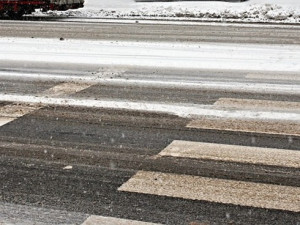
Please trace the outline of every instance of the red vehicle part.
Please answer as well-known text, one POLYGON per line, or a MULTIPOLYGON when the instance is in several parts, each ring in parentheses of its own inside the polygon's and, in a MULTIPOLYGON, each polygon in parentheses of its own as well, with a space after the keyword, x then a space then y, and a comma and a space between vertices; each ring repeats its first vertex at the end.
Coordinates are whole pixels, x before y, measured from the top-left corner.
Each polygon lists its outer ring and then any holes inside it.
POLYGON ((37 9, 42 9, 43 11, 54 10, 58 10, 62 11, 70 9, 75 9, 82 8, 84 5, 84 0, 0 0, 0 16, 3 15, 7 15, 12 18, 17 19, 21 17, 25 14, 29 14, 33 12, 37 9))

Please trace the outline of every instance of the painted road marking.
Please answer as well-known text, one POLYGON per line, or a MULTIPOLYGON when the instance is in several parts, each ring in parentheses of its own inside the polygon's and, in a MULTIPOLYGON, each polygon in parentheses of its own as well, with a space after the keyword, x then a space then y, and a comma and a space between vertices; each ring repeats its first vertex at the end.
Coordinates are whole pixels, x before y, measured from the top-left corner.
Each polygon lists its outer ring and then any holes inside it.
POLYGON ((91 216, 81 225, 160 225, 156 223, 150 223, 146 222, 138 221, 123 219, 115 218, 111 217, 95 216, 91 216))
POLYGON ((64 83, 57 85, 47 90, 42 93, 43 97, 45 95, 53 97, 71 95, 69 94, 74 94, 81 91, 86 89, 90 87, 91 86, 90 84, 80 83, 64 83))
POLYGON ((231 145, 195 142, 175 140, 161 152, 160 151, 159 156, 166 156, 186 158, 215 160, 242 163, 246 163, 268 165, 285 167, 289 167, 300 168, 300 151, 287 150, 283 149, 267 148, 252 147, 246 146, 231 145))
POLYGON ((195 176, 164 173, 157 172, 139 171, 117 190, 121 191, 139 193, 156 195, 188 199, 214 202, 227 204, 231 204, 254 207, 292 211, 296 212, 300 212, 300 188, 296 187, 284 186, 268 184, 248 182, 201 177, 195 176))
POLYGON ((258 111, 254 111, 223 109, 216 109, 215 106, 208 105, 182 104, 169 104, 139 101, 133 102, 122 100, 101 100, 83 99, 61 98, 42 97, 27 95, 29 96, 19 95, 0 94, 0 101, 12 101, 22 103, 40 104, 62 106, 82 107, 93 108, 102 108, 130 110, 149 112, 156 112, 172 114, 185 118, 197 118, 201 116, 211 116, 225 118, 253 119, 272 120, 276 120, 299 121, 300 113, 294 112, 276 112, 258 111))
POLYGON ((246 75, 246 78, 251 79, 262 79, 275 80, 279 80, 296 81, 300 81, 300 75, 296 74, 264 74, 250 74, 246 75))
POLYGON ((16 119, 30 113, 34 112, 34 111, 39 109, 41 107, 35 106, 18 104, 16 105, 7 105, 0 107, 0 127, 15 120, 16 119))
MULTIPOLYGON (((42 108, 40 105, 40 102, 36 102, 32 105, 26 104, 27 103, 19 104, 11 104, 0 107, 0 126, 2 126, 6 124, 15 120, 16 119, 33 112, 42 108)), ((45 98, 45 94, 48 97, 56 97, 68 95, 84 90, 91 86, 90 84, 86 84, 82 83, 79 84, 75 83, 62 83, 47 90, 41 93, 45 98)), ((6 101, 13 102, 17 102, 12 98, 8 98, 10 99, 6 99, 6 101)))
POLYGON ((220 130, 229 131, 251 132, 255 133, 278 134, 283 135, 287 135, 300 136, 300 120, 296 121, 284 121, 276 120, 278 121, 258 120, 236 119, 227 118, 213 117, 204 116, 199 118, 188 123, 187 127, 191 128, 202 129, 220 130))
POLYGON ((15 120, 15 118, 7 117, 0 117, 0 127, 14 120, 15 120))
POLYGON ((2 107, 0 107, 0 116, 3 117, 12 117, 12 118, 16 117, 20 117, 26 114, 30 113, 34 111, 39 107, 32 105, 21 105, 17 104, 13 105, 14 104, 10 105, 6 105, 2 107))
MULTIPOLYGON (((220 98, 219 100, 214 103, 214 105, 224 107, 239 109, 245 109, 262 110, 283 111, 288 112, 286 111, 300 112, 300 102, 277 101, 260 100, 252 99, 246 99, 226 98, 220 98)), ((300 116, 299 119, 300 121, 300 116)))

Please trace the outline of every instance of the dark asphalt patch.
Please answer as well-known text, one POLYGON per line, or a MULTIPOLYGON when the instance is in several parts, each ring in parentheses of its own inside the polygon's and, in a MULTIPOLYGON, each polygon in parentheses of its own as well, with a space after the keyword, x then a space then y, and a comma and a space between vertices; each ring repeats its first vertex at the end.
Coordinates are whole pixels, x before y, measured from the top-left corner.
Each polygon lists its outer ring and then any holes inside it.
POLYGON ((20 81, 12 80, 14 81, 9 80, 5 80, 1 79, 0 83, 0 87, 1 93, 10 94, 20 94, 20 93, 24 95, 35 95, 39 94, 48 89, 49 89, 58 84, 58 82, 38 82, 22 80, 20 81))
POLYGON ((13 137, 16 141, 19 139, 26 139, 33 144, 36 141, 42 141, 67 147, 74 147, 84 145, 89 149, 98 150, 93 147, 97 145, 99 149, 104 148, 119 148, 132 149, 132 153, 137 154, 145 154, 149 151, 157 154, 174 140, 182 140, 203 142, 238 145, 300 150, 300 138, 295 136, 260 134, 243 132, 223 131, 186 128, 188 120, 173 116, 161 114, 99 109, 49 107, 34 112, 10 123, 0 127, 0 133, 2 137, 13 137))
POLYGON ((271 166, 218 161, 212 160, 200 160, 180 158, 170 157, 161 157, 147 156, 138 154, 134 154, 128 149, 120 149, 111 148, 103 149, 99 147, 98 151, 94 151, 86 150, 84 146, 73 148, 68 148, 54 147, 45 145, 21 144, 17 144, 8 142, 0 141, 0 155, 8 157, 20 157, 28 159, 44 160, 45 161, 63 163, 73 165, 84 165, 97 166, 102 168, 106 168, 128 170, 141 170, 191 175, 224 179, 238 180, 250 182, 267 183, 272 184, 293 186, 300 187, 300 171, 296 168, 291 168, 271 166))
POLYGON ((168 88, 164 87, 163 88, 155 87, 136 86, 99 85, 93 85, 93 86, 71 96, 76 98, 99 99, 117 99, 129 101, 163 102, 170 103, 184 103, 201 104, 205 104, 209 105, 214 103, 220 98, 227 98, 250 99, 264 100, 277 101, 289 101, 300 102, 300 96, 294 95, 288 95, 247 93, 248 92, 243 93, 224 91, 193 89, 168 88))

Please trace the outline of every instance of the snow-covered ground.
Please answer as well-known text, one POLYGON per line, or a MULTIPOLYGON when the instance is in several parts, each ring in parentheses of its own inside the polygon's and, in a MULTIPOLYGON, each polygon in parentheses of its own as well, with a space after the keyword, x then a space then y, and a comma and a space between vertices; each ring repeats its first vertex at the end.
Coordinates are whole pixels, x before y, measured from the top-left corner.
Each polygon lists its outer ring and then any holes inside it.
POLYGON ((0 38, 0 50, 1 48, 0 60, 41 62, 58 63, 62 62, 66 63, 104 65, 137 66, 171 68, 205 69, 234 70, 291 72, 300 73, 300 46, 288 45, 229 44, 225 43, 202 43, 198 44, 190 43, 171 43, 106 41, 72 40, 59 41, 58 39, 18 38, 0 38))
POLYGON ((231 2, 209 1, 197 1, 169 2, 136 2, 133 0, 86 0, 85 8, 78 10, 73 10, 66 12, 51 12, 52 15, 67 15, 79 17, 104 18, 138 18, 136 19, 146 18, 186 20, 207 20, 224 21, 263 22, 300 23, 300 0, 251 0, 243 2, 231 2))
MULTIPOLYGON (((61 74, 57 71, 20 71, 11 69, 0 71, 1 79, 18 80, 53 81, 81 83, 81 88, 85 88, 94 83, 124 85, 131 87, 160 87, 190 89, 244 92, 250 93, 296 95, 300 95, 300 85, 291 83, 264 83, 260 76, 269 74, 282 76, 289 75, 298 75, 300 71, 300 46, 290 45, 275 45, 220 43, 186 43, 115 41, 42 39, 38 38, 0 38, 0 60, 9 63, 35 64, 54 65, 58 63, 65 65, 91 65, 99 67, 99 72, 91 71, 87 74, 61 74), (257 82, 234 81, 234 75, 228 80, 216 80, 214 75, 211 80, 194 81, 185 78, 175 79, 167 79, 160 76, 156 79, 143 79, 142 74, 138 73, 132 79, 122 76, 130 66, 156 68, 222 70, 244 70, 248 77, 258 75, 261 80, 257 82), (112 68, 103 72, 103 67, 112 68)), ((223 118, 246 119, 299 121, 299 111, 278 111, 255 110, 228 108, 216 105, 206 105, 116 100, 117 99, 85 99, 63 98, 47 94, 46 96, 19 95, 15 94, 0 93, 0 101, 64 106, 104 108, 127 110, 168 113, 183 117, 192 117, 207 116, 223 118)), ((56 88, 55 94, 60 93, 61 88, 56 88)), ((78 86, 74 85, 77 91, 78 86)))

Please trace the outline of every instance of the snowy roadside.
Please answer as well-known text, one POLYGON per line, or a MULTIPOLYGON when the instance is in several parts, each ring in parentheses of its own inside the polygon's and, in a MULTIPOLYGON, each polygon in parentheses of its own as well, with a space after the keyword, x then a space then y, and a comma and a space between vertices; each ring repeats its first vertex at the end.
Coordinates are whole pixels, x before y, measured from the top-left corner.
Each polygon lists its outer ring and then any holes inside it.
MULTIPOLYGON (((147 2, 137 3, 132 0, 112 0, 107 3, 105 0, 86 0, 85 8, 78 10, 70 10, 66 12, 48 12, 47 16, 62 16, 86 18, 120 18, 143 19, 175 20, 212 21, 245 22, 288 23, 300 23, 300 0, 272 0, 251 0, 244 2, 237 3, 227 2, 198 1, 196 2, 157 2, 151 3, 147 2)), ((36 15, 40 15, 40 13, 36 13, 36 15)))
POLYGON ((98 65, 140 66, 149 67, 172 68, 207 69, 262 71, 292 72, 299 73, 300 69, 300 46, 288 45, 239 44, 219 43, 203 43, 199 44, 191 43, 178 43, 140 42, 116 41, 67 40, 63 41, 57 39, 22 38, 0 38, 0 47, 2 54, 0 54, 0 60, 41 62, 58 63, 68 63, 98 65))
MULTIPOLYGON (((18 80, 22 79, 40 81, 73 82, 87 86, 91 84, 128 85, 128 87, 159 87, 187 89, 230 91, 259 94, 300 95, 300 85, 294 82, 299 76, 300 46, 290 45, 278 45, 219 43, 189 43, 116 41, 76 40, 72 39, 68 40, 35 38, 0 38, 0 61, 21 63, 24 65, 32 63, 42 63, 49 65, 60 64, 62 69, 66 65, 97 65, 99 72, 91 71, 87 74, 61 74, 56 70, 44 71, 30 71, 26 74, 23 70, 19 71, 10 69, 0 72, 1 79, 18 80), (247 72, 250 81, 257 71, 259 76, 268 74, 281 76, 294 74, 293 83, 266 83, 261 80, 255 82, 235 81, 231 78, 223 80, 204 80, 200 81, 180 79, 170 79, 162 78, 159 74, 159 79, 143 79, 139 72, 132 80, 122 76, 127 67, 171 68, 176 69, 234 70, 247 72), (113 71, 102 70, 104 66, 111 67, 113 71)), ((127 101, 107 98, 99 99, 88 98, 88 99, 60 97, 4 93, 0 93, 0 101, 47 105, 114 109, 166 113, 186 118, 197 118, 204 116, 238 119, 250 119, 298 122, 300 114, 299 110, 292 111, 287 109, 270 111, 263 109, 256 110, 241 108, 227 108, 221 105, 204 105, 188 103, 169 103, 141 101, 127 101)))

